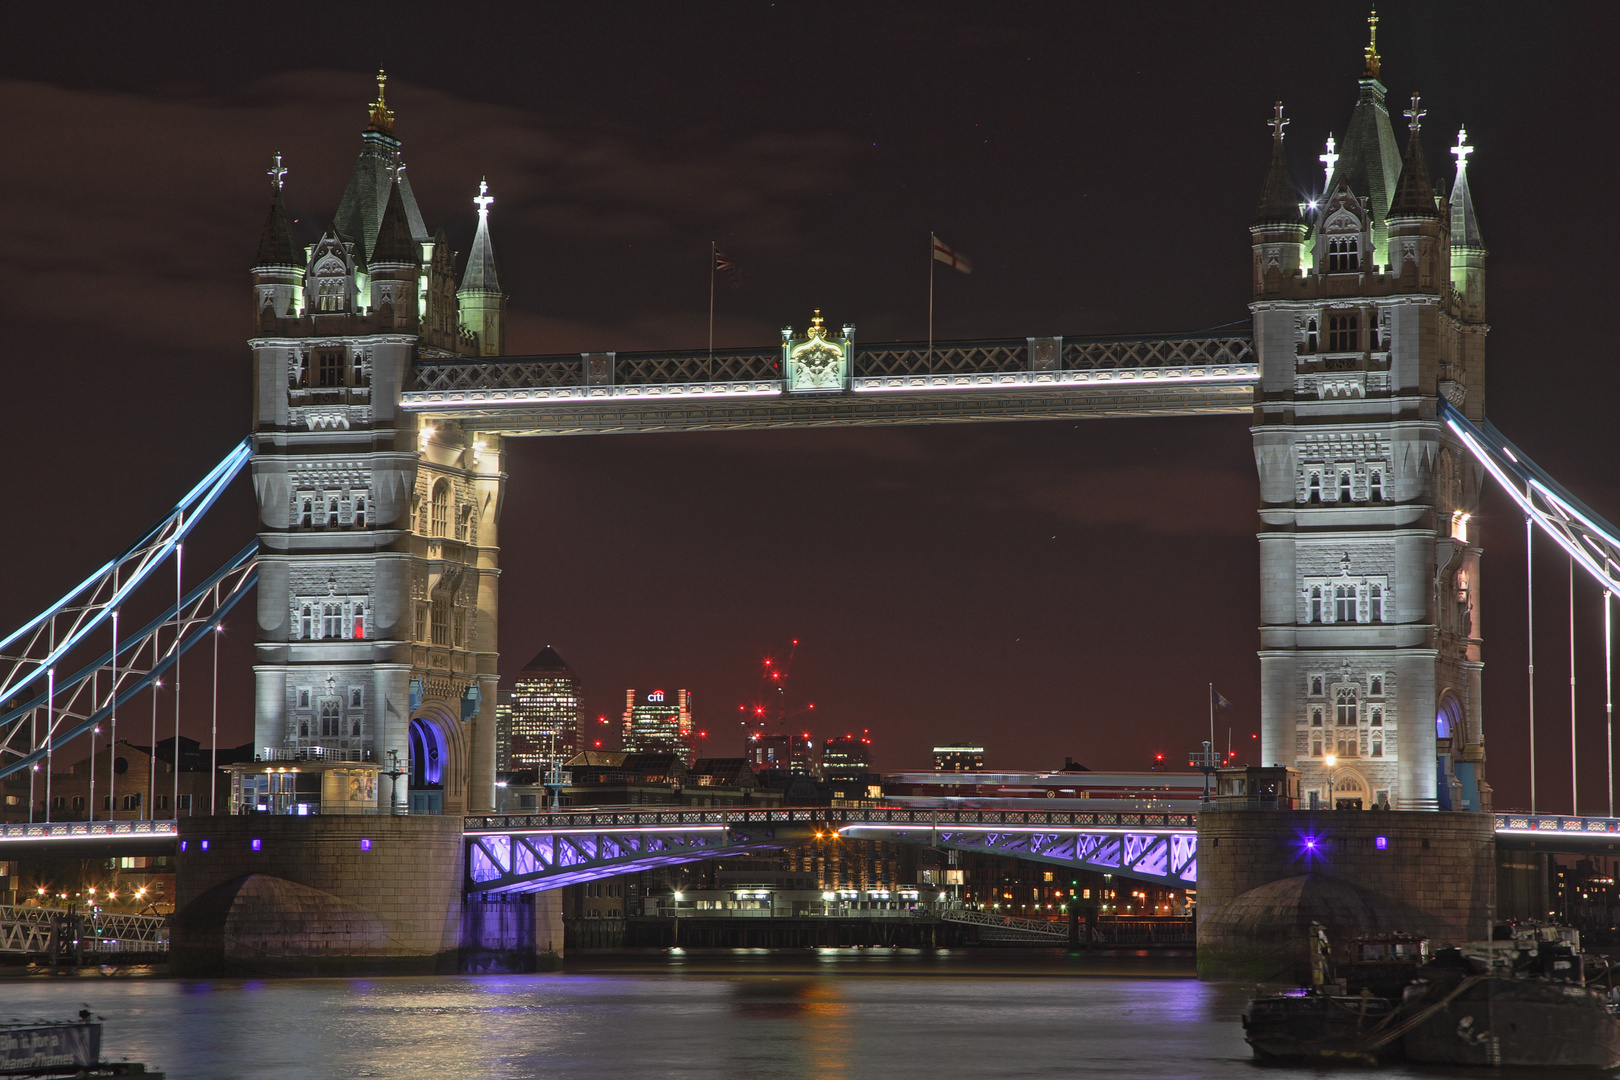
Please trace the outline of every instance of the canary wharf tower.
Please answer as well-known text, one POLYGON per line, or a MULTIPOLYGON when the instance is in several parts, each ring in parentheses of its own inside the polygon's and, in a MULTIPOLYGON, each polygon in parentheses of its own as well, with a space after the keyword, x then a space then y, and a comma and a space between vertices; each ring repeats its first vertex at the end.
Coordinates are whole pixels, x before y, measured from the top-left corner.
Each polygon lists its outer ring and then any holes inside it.
POLYGON ((450 421, 424 425, 398 408, 399 397, 416 365, 503 353, 504 306, 488 229, 488 187, 478 182, 476 235, 457 284, 456 260, 443 231, 429 233, 413 196, 381 73, 356 164, 330 223, 313 245, 295 245, 283 199, 286 170, 277 154, 268 213, 252 273, 256 315, 253 479, 261 512, 254 752, 267 760, 315 756, 378 762, 384 770, 378 809, 404 812, 408 788, 432 788, 445 813, 489 809, 495 762, 497 530, 504 484, 502 440, 450 421))
POLYGON ((1262 731, 1264 761, 1299 767, 1304 795, 1320 804, 1368 808, 1488 810, 1481 700, 1480 555, 1477 532, 1471 525, 1483 476, 1436 415, 1441 396, 1476 421, 1485 410, 1485 252, 1468 182, 1466 134, 1459 131, 1450 191, 1432 182, 1423 151, 1423 104, 1411 97, 1404 150, 1398 147, 1382 82, 1374 16, 1355 104, 1341 142, 1328 137, 1320 197, 1303 198, 1288 165, 1281 104, 1273 120, 1271 160, 1253 227, 1253 316, 1262 379, 1256 394, 1253 435, 1261 491, 1262 731))

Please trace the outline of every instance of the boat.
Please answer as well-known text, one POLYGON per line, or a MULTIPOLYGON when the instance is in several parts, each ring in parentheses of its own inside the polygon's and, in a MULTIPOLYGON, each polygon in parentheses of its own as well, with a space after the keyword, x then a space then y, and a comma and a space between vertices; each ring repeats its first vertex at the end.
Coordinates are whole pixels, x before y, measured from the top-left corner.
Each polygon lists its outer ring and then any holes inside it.
POLYGON ((1612 985, 1611 977, 1596 985, 1587 983, 1587 961, 1581 951, 1578 931, 1551 927, 1513 928, 1508 939, 1444 950, 1420 970, 1403 995, 1400 1012, 1411 1020, 1402 1024, 1402 1050, 1407 1061, 1436 1064, 1620 1070, 1620 1020, 1603 987, 1612 985))
POLYGON ((1334 962, 1324 928, 1314 923, 1311 929, 1311 985, 1267 995, 1259 987, 1242 1015, 1245 1037, 1258 1063, 1378 1064, 1399 1058, 1401 1051, 1399 1033, 1392 1030, 1397 1021, 1402 991, 1429 957, 1428 940, 1401 934, 1372 936, 1351 940, 1342 959, 1334 962))
POLYGON ((0 1024, 0 1077, 25 1076, 45 1080, 55 1077, 93 1078, 108 1077, 143 1077, 149 1080, 162 1080, 164 1074, 147 1070, 144 1064, 136 1062, 107 1062, 101 1060, 102 1025, 84 1009, 78 1019, 69 1021, 0 1024))

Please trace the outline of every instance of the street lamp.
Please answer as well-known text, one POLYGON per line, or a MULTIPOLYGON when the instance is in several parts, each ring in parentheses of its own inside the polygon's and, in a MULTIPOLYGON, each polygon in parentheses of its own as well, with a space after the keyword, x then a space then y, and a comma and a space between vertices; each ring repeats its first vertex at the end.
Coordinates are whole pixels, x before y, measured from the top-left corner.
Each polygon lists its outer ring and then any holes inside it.
POLYGON ((1329 772, 1327 778, 1327 809, 1334 809, 1333 790, 1333 777, 1331 772, 1336 766, 1337 759, 1335 754, 1327 753, 1324 759, 1325 765, 1329 772))

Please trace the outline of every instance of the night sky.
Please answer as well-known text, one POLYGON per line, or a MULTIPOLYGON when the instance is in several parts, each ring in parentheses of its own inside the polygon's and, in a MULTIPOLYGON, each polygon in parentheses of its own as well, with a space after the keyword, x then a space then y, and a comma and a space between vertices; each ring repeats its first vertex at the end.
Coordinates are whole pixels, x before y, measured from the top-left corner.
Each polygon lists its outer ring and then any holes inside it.
MULTIPOLYGON (((1367 11, 1358 5, 754 4, 719 5, 354 6, 179 10, 39 4, 8 13, 9 63, 0 87, 0 302, 9 332, 0 629, 15 626, 131 541, 249 430, 250 267, 270 193, 264 170, 280 150, 300 241, 328 225, 358 150, 376 67, 384 66, 409 175, 429 226, 468 248, 477 182, 488 177, 512 354, 705 346, 711 239, 744 268, 743 288, 718 291, 716 345, 768 345, 819 308, 866 343, 926 336, 929 230, 974 258, 973 275, 938 274, 938 338, 1191 332, 1247 318, 1249 234, 1267 156, 1272 101, 1285 101, 1289 152, 1302 192, 1319 190, 1324 138, 1344 131, 1356 94, 1367 11)), ((738 752, 737 705, 754 699, 759 661, 801 641, 792 672, 792 707, 815 703, 815 737, 870 727, 879 768, 926 767, 932 742, 982 739, 990 767, 1145 768, 1159 750, 1177 758, 1206 736, 1209 681, 1236 704, 1222 722, 1247 749, 1258 726, 1256 483, 1246 420, 1210 418, 512 440, 502 541, 502 674, 551 643, 583 676, 589 713, 617 719, 625 687, 690 687, 713 754, 738 752)), ((1613 6, 1428 3, 1387 7, 1378 34, 1393 112, 1421 91, 1430 172, 1448 177, 1459 122, 1475 147, 1470 177, 1489 255, 1489 417, 1600 513, 1620 519, 1620 460, 1615 453, 1617 225, 1613 6)), ((1499 806, 1527 804, 1523 523, 1503 496, 1484 499, 1487 747, 1499 806)), ((1547 542, 1536 562, 1541 803, 1568 806, 1569 760, 1565 563, 1547 542)), ((1583 810, 1603 810, 1603 690, 1599 595, 1582 583, 1577 593, 1583 810)), ((231 617, 224 653, 222 743, 249 739, 253 617, 246 607, 231 617)), ((256 527, 245 479, 188 550, 189 566, 215 565, 256 527)), ((206 660, 187 660, 187 733, 206 737, 206 660)))

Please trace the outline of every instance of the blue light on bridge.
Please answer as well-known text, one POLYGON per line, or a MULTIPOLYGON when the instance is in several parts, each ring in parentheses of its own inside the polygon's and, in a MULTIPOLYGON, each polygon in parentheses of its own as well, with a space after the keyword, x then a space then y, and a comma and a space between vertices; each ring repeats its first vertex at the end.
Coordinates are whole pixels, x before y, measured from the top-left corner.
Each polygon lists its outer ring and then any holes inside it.
POLYGON ((254 838, 250 840, 250 846, 252 851, 257 852, 262 850, 262 839, 258 838, 254 838))
POLYGON ((371 851, 371 840, 368 838, 362 838, 360 841, 360 850, 365 851, 371 851))
POLYGON ((1386 850, 1388 846, 1388 841, 1386 836, 1376 836, 1374 842, 1376 850, 1386 850))

